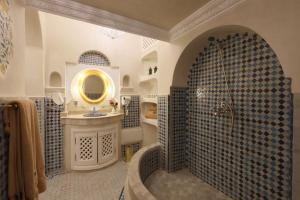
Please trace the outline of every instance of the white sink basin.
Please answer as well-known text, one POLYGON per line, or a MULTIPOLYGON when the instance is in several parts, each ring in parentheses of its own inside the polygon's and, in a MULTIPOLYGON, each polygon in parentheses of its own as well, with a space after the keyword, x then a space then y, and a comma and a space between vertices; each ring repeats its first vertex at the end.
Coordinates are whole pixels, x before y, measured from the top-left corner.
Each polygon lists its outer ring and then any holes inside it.
POLYGON ((85 117, 97 117, 106 116, 107 114, 108 113, 95 112, 91 112, 83 115, 85 117))

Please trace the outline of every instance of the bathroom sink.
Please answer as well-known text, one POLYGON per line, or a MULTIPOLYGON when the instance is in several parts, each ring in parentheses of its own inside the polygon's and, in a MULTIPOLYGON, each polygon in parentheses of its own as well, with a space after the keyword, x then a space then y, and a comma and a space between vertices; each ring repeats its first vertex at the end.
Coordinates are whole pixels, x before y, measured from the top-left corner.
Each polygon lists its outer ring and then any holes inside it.
POLYGON ((85 117, 97 117, 106 116, 107 114, 106 113, 96 112, 92 112, 82 115, 85 117))

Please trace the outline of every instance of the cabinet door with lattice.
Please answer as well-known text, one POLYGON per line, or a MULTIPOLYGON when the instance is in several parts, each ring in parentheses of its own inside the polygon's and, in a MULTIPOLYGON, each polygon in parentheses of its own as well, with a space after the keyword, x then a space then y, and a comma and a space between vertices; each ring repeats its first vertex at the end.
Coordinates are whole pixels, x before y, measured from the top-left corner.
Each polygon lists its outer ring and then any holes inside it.
POLYGON ((79 166, 96 165, 98 160, 97 155, 97 140, 98 140, 96 131, 92 131, 88 132, 76 132, 74 133, 75 153, 75 165, 79 166))
POLYGON ((99 164, 107 162, 116 159, 116 139, 117 129, 116 127, 112 127, 110 128, 102 129, 102 130, 98 132, 98 152, 99 164))

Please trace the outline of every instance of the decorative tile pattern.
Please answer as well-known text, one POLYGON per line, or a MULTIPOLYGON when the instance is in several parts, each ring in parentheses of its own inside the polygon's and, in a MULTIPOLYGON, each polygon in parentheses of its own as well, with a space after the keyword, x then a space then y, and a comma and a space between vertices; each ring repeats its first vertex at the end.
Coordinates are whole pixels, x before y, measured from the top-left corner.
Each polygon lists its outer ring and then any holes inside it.
POLYGON ((149 152, 145 153, 145 155, 141 158, 140 163, 140 168, 139 166, 140 174, 140 175, 142 182, 146 182, 144 181, 156 170, 160 168, 160 149, 156 149, 154 150, 149 150, 149 152))
POLYGON ((45 149, 44 150, 45 142, 45 131, 44 116, 45 112, 44 101, 44 97, 37 98, 35 97, 31 97, 33 98, 29 98, 35 103, 37 111, 39 121, 40 133, 43 146, 43 153, 45 149))
POLYGON ((55 104, 53 100, 49 98, 45 98, 45 152, 46 170, 47 176, 56 175, 54 174, 62 173, 64 169, 64 140, 63 129, 60 120, 60 114, 63 110, 64 109, 63 104, 59 106, 55 104))
POLYGON ((259 36, 246 33, 244 34, 229 35, 226 39, 218 40, 211 38, 207 48, 198 56, 190 71, 188 83, 188 130, 189 136, 188 143, 189 167, 192 173, 219 190, 235 199, 271 199, 286 200, 291 198, 292 120, 292 104, 291 81, 285 77, 281 66, 275 54, 267 43, 259 36), (231 124, 230 115, 226 114, 215 116, 211 110, 221 101, 230 101, 220 63, 220 53, 216 43, 223 49, 224 67, 232 95, 235 114, 233 132, 230 131, 231 124))
POLYGON ((128 115, 123 117, 125 118, 122 121, 122 128, 126 128, 139 127, 140 125, 140 97, 138 96, 131 96, 131 101, 128 107, 128 115))
MULTIPOLYGON (((130 144, 130 145, 133 149, 133 153, 135 153, 141 148, 141 144, 139 143, 133 143, 135 144, 130 144)), ((125 158, 125 147, 129 145, 121 145, 121 155, 124 160, 125 158)))
MULTIPOLYGON (((7 195, 8 187, 8 137, 5 136, 4 129, 4 123, 2 117, 3 117, 2 113, 2 109, 0 107, 0 167, 0 199, 8 199, 7 195)), ((1 106, 1 102, 0 104, 1 106)))
POLYGON ((186 101, 187 92, 187 88, 173 87, 172 86, 170 94, 170 104, 169 121, 170 125, 169 130, 169 164, 168 171, 172 172, 173 171, 181 169, 185 167, 186 153, 185 148, 186 150, 186 144, 187 138, 186 129, 187 99, 186 101))
POLYGON ((169 103, 169 96, 158 96, 158 140, 162 146, 161 157, 161 164, 163 169, 168 169, 168 125, 169 117, 168 118, 169 111, 169 107, 168 109, 169 103))
POLYGON ((300 186, 300 138, 300 122, 299 124, 300 118, 300 93, 293 93, 293 125, 294 123, 293 130, 293 169, 292 182, 293 180, 292 189, 293 187, 292 195, 292 199, 294 200, 299 198, 300 196, 300 190, 298 189, 300 186))
POLYGON ((79 63, 84 64, 94 65, 103 66, 108 66, 110 65, 110 61, 108 59, 105 55, 98 51, 87 51, 81 55, 79 59, 79 63))

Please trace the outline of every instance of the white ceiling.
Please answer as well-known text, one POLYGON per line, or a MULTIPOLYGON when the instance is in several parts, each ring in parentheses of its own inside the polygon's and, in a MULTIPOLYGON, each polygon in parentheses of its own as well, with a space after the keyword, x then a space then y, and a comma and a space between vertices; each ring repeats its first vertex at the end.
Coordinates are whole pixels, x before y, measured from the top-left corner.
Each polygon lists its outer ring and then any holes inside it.
POLYGON ((162 29, 169 30, 178 23, 185 18, 210 1, 211 0, 72 0, 74 1, 103 10, 139 21, 148 24, 155 26, 162 29))

